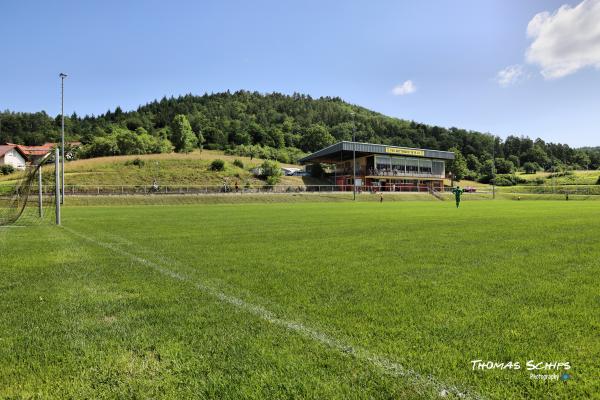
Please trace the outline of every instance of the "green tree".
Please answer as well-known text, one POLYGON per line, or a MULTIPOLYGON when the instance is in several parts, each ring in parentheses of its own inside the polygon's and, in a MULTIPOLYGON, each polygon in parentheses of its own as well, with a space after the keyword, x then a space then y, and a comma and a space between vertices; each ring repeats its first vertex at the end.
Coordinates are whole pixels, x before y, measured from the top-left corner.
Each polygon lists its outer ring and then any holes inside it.
POLYGON ((524 170, 526 174, 534 174, 539 170, 542 168, 536 163, 532 162, 527 162, 523 164, 523 170, 524 170))
POLYGON ((516 168, 520 167, 520 161, 519 157, 513 154, 508 156, 507 159, 508 160, 513 163, 514 167, 516 168))
POLYGON ((180 152, 187 153, 193 150, 198 140, 192 129, 190 124, 186 116, 178 113, 174 118, 171 125, 171 141, 174 146, 176 152, 180 152))
POLYGON ((115 155, 119 154, 119 148, 117 144, 116 138, 113 134, 108 136, 103 136, 95 137, 90 144, 85 146, 83 152, 86 157, 99 157, 104 156, 115 155))
POLYGON ((494 161, 490 159, 488 159, 483 162, 479 171, 480 175, 479 181, 483 183, 487 183, 491 181, 496 173, 495 168, 494 161))
POLYGON ((590 167, 589 166, 591 162, 590 157, 584 151, 578 150, 574 152, 573 161, 573 162, 579 166, 586 169, 590 167))
POLYGON ((467 168, 471 171, 477 172, 479 171, 481 167, 481 163, 477 157, 473 154, 470 154, 466 156, 467 168))
POLYGON ((450 151, 455 153, 455 159, 448 163, 448 169, 452 174, 454 180, 459 181, 463 179, 467 173, 468 170, 466 161, 464 157, 460 151, 456 148, 451 148, 450 151))
POLYGON ((204 133, 206 140, 208 149, 212 148, 221 149, 226 147, 228 143, 228 136, 220 129, 213 126, 209 126, 204 129, 204 133))
POLYGON ((510 161, 506 159, 502 158, 496 158, 495 161, 495 165, 496 173, 501 174, 511 174, 514 172, 515 168, 514 164, 510 161))
POLYGON ((335 138, 330 134, 325 126, 319 124, 315 124, 308 128, 301 140, 300 145, 302 150, 312 152, 328 146, 335 142, 335 138))
POLYGON ((117 130, 114 134, 119 152, 119 154, 123 155, 144 154, 147 152, 145 147, 149 144, 144 142, 143 138, 139 135, 125 128, 122 128, 117 130))

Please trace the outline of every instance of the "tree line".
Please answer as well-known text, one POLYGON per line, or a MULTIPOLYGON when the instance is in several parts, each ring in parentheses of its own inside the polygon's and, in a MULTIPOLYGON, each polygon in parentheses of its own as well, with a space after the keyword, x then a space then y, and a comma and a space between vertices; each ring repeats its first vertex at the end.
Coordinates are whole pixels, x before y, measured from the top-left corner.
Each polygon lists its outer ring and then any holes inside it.
MULTIPOLYGON (((294 162, 304 154, 343 140, 350 141, 354 134, 357 141, 402 146, 457 151, 464 162, 457 171, 481 180, 489 168, 508 171, 519 169, 525 170, 596 169, 600 168, 600 148, 574 149, 565 144, 546 142, 544 140, 512 135, 503 140, 491 134, 451 127, 447 128, 389 117, 362 107, 350 104, 337 97, 325 97, 315 98, 302 94, 287 95, 279 93, 264 94, 246 91, 228 92, 200 95, 187 95, 156 100, 131 111, 123 111, 119 106, 100 115, 79 116, 75 113, 65 117, 65 130, 69 141, 82 141, 79 157, 92 157, 108 155, 157 153, 174 151, 185 152, 198 148, 219 149, 242 155, 265 154, 284 162, 294 162)), ((61 116, 53 118, 44 112, 27 113, 5 111, 0 113, 0 143, 7 142, 30 145, 35 145, 50 141, 57 141, 60 136, 61 116)))

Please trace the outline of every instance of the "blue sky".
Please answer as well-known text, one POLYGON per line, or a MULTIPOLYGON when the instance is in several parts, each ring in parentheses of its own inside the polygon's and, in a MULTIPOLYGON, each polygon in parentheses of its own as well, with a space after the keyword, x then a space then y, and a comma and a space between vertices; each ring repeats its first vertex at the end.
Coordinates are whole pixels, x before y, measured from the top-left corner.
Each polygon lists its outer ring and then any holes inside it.
POLYGON ((0 108, 21 111, 45 110, 53 115, 60 111, 60 71, 67 72, 65 112, 96 115, 118 105, 127 110, 162 96, 244 89, 264 92, 307 93, 313 96, 336 96, 388 115, 449 127, 453 126, 493 133, 503 137, 514 133, 577 146, 600 145, 600 55, 598 51, 597 0, 587 0, 583 6, 575 8, 581 1, 498 0, 450 1, 221 1, 52 1, 4 1, 0 3, 2 50, 0 66, 0 108), (588 37, 587 41, 561 43, 559 37, 588 37), (572 5, 557 13, 562 4, 572 5))

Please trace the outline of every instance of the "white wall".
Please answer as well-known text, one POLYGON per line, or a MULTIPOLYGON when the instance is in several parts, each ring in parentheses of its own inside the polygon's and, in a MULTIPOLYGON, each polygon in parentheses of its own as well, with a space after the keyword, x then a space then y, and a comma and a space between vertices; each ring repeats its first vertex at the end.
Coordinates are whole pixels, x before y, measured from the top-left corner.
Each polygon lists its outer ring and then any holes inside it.
POLYGON ((0 157, 0 164, 8 165, 12 165, 16 169, 21 169, 21 170, 25 169, 26 163, 25 159, 23 157, 16 149, 12 149, 0 157))

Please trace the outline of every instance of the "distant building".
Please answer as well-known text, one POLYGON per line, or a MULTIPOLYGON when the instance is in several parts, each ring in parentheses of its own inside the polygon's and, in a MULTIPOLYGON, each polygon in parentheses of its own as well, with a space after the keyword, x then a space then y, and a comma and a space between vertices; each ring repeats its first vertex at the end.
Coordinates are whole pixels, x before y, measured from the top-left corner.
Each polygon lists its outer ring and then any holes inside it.
POLYGON ((25 154, 29 162, 35 163, 39 160, 47 155, 56 145, 52 143, 45 143, 44 145, 38 146, 29 146, 17 145, 23 154, 25 154))
MULTIPOLYGON (((39 146, 31 146, 19 145, 11 143, 7 143, 3 145, 0 145, 0 147, 9 147, 17 149, 21 156, 25 158, 26 163, 32 163, 36 164, 39 160, 43 158, 55 148, 60 145, 57 143, 47 142, 39 146)), ((65 156, 66 160, 71 160, 75 159, 75 150, 80 147, 83 143, 74 141, 72 142, 65 142, 65 156)))
POLYGON ((302 170, 300 168, 286 167, 282 167, 281 169, 286 176, 290 176, 297 175, 295 174, 302 170))
POLYGON ((0 145, 0 165, 10 165, 14 168, 20 170, 25 169, 27 161, 27 155, 22 152, 17 145, 11 144, 4 145, 0 145))
POLYGON ((351 190, 354 184, 362 189, 384 191, 420 191, 443 190, 446 173, 446 162, 454 159, 454 153, 445 151, 399 147, 377 144, 350 142, 344 141, 320 150, 301 159, 301 164, 307 164, 307 171, 310 171, 310 164, 322 163, 331 165, 333 170, 332 176, 334 184, 345 190, 351 190), (353 182, 353 151, 356 156, 356 183, 353 182))

